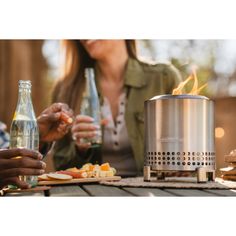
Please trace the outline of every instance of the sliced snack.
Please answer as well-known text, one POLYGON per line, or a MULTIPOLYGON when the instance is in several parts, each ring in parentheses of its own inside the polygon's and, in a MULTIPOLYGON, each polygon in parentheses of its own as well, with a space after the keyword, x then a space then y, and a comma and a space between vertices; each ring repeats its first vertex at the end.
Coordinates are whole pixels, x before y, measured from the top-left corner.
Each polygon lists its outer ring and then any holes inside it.
POLYGON ((92 172, 92 174, 93 172, 92 177, 99 178, 100 176, 100 170, 95 170, 92 172))
POLYGON ((92 172, 94 170, 95 166, 94 165, 90 165, 89 167, 89 171, 92 172))
POLYGON ((101 167, 97 164, 95 164, 93 170, 94 171, 100 171, 101 169, 101 167))
POLYGON ((80 169, 79 169, 75 167, 71 168, 66 169, 66 171, 76 172, 80 172, 80 169))
POLYGON ((72 178, 72 176, 65 174, 51 173, 46 175, 51 179, 58 180, 71 180, 72 178))
POLYGON ((88 175, 86 171, 72 172, 74 171, 57 171, 59 172, 55 172, 59 174, 70 175, 71 177, 76 179, 77 178, 87 178, 88 175))
POLYGON ((91 166, 93 166, 91 163, 87 163, 83 165, 81 169, 86 171, 90 171, 91 166))
MULTIPOLYGON (((113 170, 109 169, 111 170, 106 171, 106 177, 113 177, 115 175, 113 170)), ((113 167, 113 169, 114 169, 114 168, 113 167)))
POLYGON ((103 178, 106 177, 107 177, 107 173, 106 172, 108 171, 102 171, 102 169, 99 173, 99 177, 103 178))
POLYGON ((116 170, 115 168, 111 167, 110 169, 113 173, 113 177, 115 175, 117 171, 116 170))
POLYGON ((72 124, 73 123, 73 119, 65 113, 63 113, 65 112, 61 113, 61 117, 60 117, 62 121, 66 122, 68 124, 72 124))
POLYGON ((85 173, 87 173, 87 178, 91 178, 95 176, 94 175, 93 171, 89 171, 85 173))
POLYGON ((110 166, 109 163, 105 163, 101 165, 101 170, 104 171, 109 171, 110 170, 110 166))
POLYGON ((41 181, 45 181, 50 180, 47 175, 48 174, 45 174, 38 176, 38 180, 41 181))
POLYGON ((116 172, 115 168, 112 167, 111 168, 109 163, 103 163, 101 166, 97 164, 93 165, 90 163, 83 165, 82 169, 87 170, 88 176, 88 177, 92 178, 91 177, 99 178, 112 177, 116 174, 116 172))

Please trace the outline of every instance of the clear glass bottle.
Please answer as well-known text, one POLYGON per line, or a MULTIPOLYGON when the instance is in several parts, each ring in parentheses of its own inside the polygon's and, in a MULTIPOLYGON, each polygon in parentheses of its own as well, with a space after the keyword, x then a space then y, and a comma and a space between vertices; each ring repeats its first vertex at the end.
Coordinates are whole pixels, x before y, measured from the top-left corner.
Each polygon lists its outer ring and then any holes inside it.
POLYGON ((101 128, 96 131, 96 136, 92 138, 87 138, 81 139, 81 143, 86 143, 90 142, 92 146, 90 147, 96 147, 100 146, 102 142, 101 125, 101 111, 99 99, 96 87, 95 80, 95 76, 94 69, 92 68, 86 68, 85 71, 85 80, 86 78, 85 91, 84 89, 81 105, 81 114, 89 116, 93 118, 94 120, 94 124, 100 127, 101 128))
MULTIPOLYGON (((18 101, 16 109, 11 126, 10 133, 10 148, 26 148, 38 151, 39 147, 39 133, 36 119, 32 103, 31 96, 31 81, 20 80, 19 83, 18 97, 18 101)), ((33 186, 37 185, 37 176, 20 176, 19 178, 24 181, 33 186)), ((20 156, 16 158, 21 158, 20 156)))

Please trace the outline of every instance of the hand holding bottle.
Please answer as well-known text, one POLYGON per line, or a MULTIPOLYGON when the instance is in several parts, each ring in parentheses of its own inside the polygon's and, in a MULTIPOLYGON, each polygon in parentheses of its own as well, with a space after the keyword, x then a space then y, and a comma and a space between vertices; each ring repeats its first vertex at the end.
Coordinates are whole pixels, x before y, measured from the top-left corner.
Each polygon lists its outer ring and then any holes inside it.
MULTIPOLYGON (((91 147, 91 143, 89 140, 91 140, 97 136, 99 133, 100 135, 100 125, 93 124, 94 120, 92 117, 83 115, 77 115, 75 119, 71 129, 72 137, 80 151, 85 151, 89 148, 91 147), (87 140, 89 141, 87 142, 81 142, 81 138, 83 140, 87 140)), ((101 121, 101 125, 105 125, 110 121, 107 119, 102 119, 101 121)))
MULTIPOLYGON (((12 122, 10 130, 10 148, 14 150, 16 148, 26 148, 31 150, 38 151, 39 147, 39 134, 38 127, 33 107, 31 96, 31 81, 24 80, 20 80, 18 84, 18 100, 17 105, 12 122)), ((37 186, 37 174, 30 175, 28 172, 26 175, 20 175, 19 180, 27 183, 32 186, 37 186)), ((23 158, 18 158, 20 163, 26 161, 21 159, 23 158)), ((9 185, 10 188, 16 188, 12 185, 9 185)), ((3 177, 5 173, 6 174, 10 174, 3 171, 3 177)), ((23 155, 18 155, 21 156, 23 155)))
POLYGON ((42 156, 39 152, 32 150, 21 148, 14 148, 10 149, 4 149, 0 150, 0 188, 5 186, 9 184, 12 184, 17 186, 21 188, 26 188, 30 187, 26 182, 22 181, 19 179, 19 175, 28 176, 32 176, 39 175, 43 174, 45 169, 46 165, 45 163, 41 161, 42 157, 42 156), (21 157, 22 158, 17 158, 17 157, 21 157))
POLYGON ((55 103, 43 111, 37 119, 37 121, 39 129, 40 137, 40 141, 45 142, 51 142, 59 139, 63 137, 68 131, 73 121, 73 111, 69 108, 67 104, 61 103, 55 103))
POLYGON ((102 142, 101 123, 101 118, 100 103, 96 86, 95 81, 95 74, 93 68, 85 68, 85 88, 82 97, 80 112, 81 114, 77 116, 72 128, 72 137, 75 141, 80 150, 85 150, 91 147, 92 148, 100 147, 102 142))
POLYGON ((92 117, 83 115, 77 115, 71 129, 73 140, 75 140, 77 147, 82 151, 86 150, 91 147, 92 143, 88 140, 90 140, 96 137, 98 131, 99 132, 101 127, 93 123, 94 121, 94 119, 92 117), (81 142, 81 139, 85 140, 85 139, 89 141, 87 142, 81 142))

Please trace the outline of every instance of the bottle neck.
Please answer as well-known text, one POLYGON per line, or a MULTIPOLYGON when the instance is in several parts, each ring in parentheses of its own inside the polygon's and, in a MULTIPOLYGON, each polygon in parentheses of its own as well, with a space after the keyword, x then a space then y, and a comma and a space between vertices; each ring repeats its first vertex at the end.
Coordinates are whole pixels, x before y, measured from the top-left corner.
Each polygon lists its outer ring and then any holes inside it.
POLYGON ((94 69, 90 68, 86 68, 85 71, 85 77, 86 81, 85 85, 84 96, 86 97, 95 96, 93 95, 97 96, 97 91, 95 81, 94 69))
POLYGON ((32 103, 31 96, 31 88, 25 88, 19 87, 18 101, 16 111, 14 117, 14 119, 19 120, 36 120, 32 103))

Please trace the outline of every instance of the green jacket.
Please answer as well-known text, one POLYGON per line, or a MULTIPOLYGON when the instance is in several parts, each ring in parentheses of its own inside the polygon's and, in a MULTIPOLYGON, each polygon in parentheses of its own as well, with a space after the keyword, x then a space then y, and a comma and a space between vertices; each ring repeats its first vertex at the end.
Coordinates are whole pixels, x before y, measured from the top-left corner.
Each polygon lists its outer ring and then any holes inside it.
MULTIPOLYGON (((125 74, 124 82, 127 93, 127 100, 125 112, 125 119, 128 133, 138 171, 142 171, 144 160, 144 101, 161 94, 171 94, 173 89, 180 83, 181 79, 180 73, 178 71, 173 65, 165 63, 150 64, 129 58, 125 74)), ((100 161, 101 150, 94 151, 94 153, 89 152, 83 156, 78 151, 70 135, 68 135, 56 143, 54 150, 54 162, 56 169, 64 169, 75 166, 79 167, 87 162, 93 162, 100 161)))

